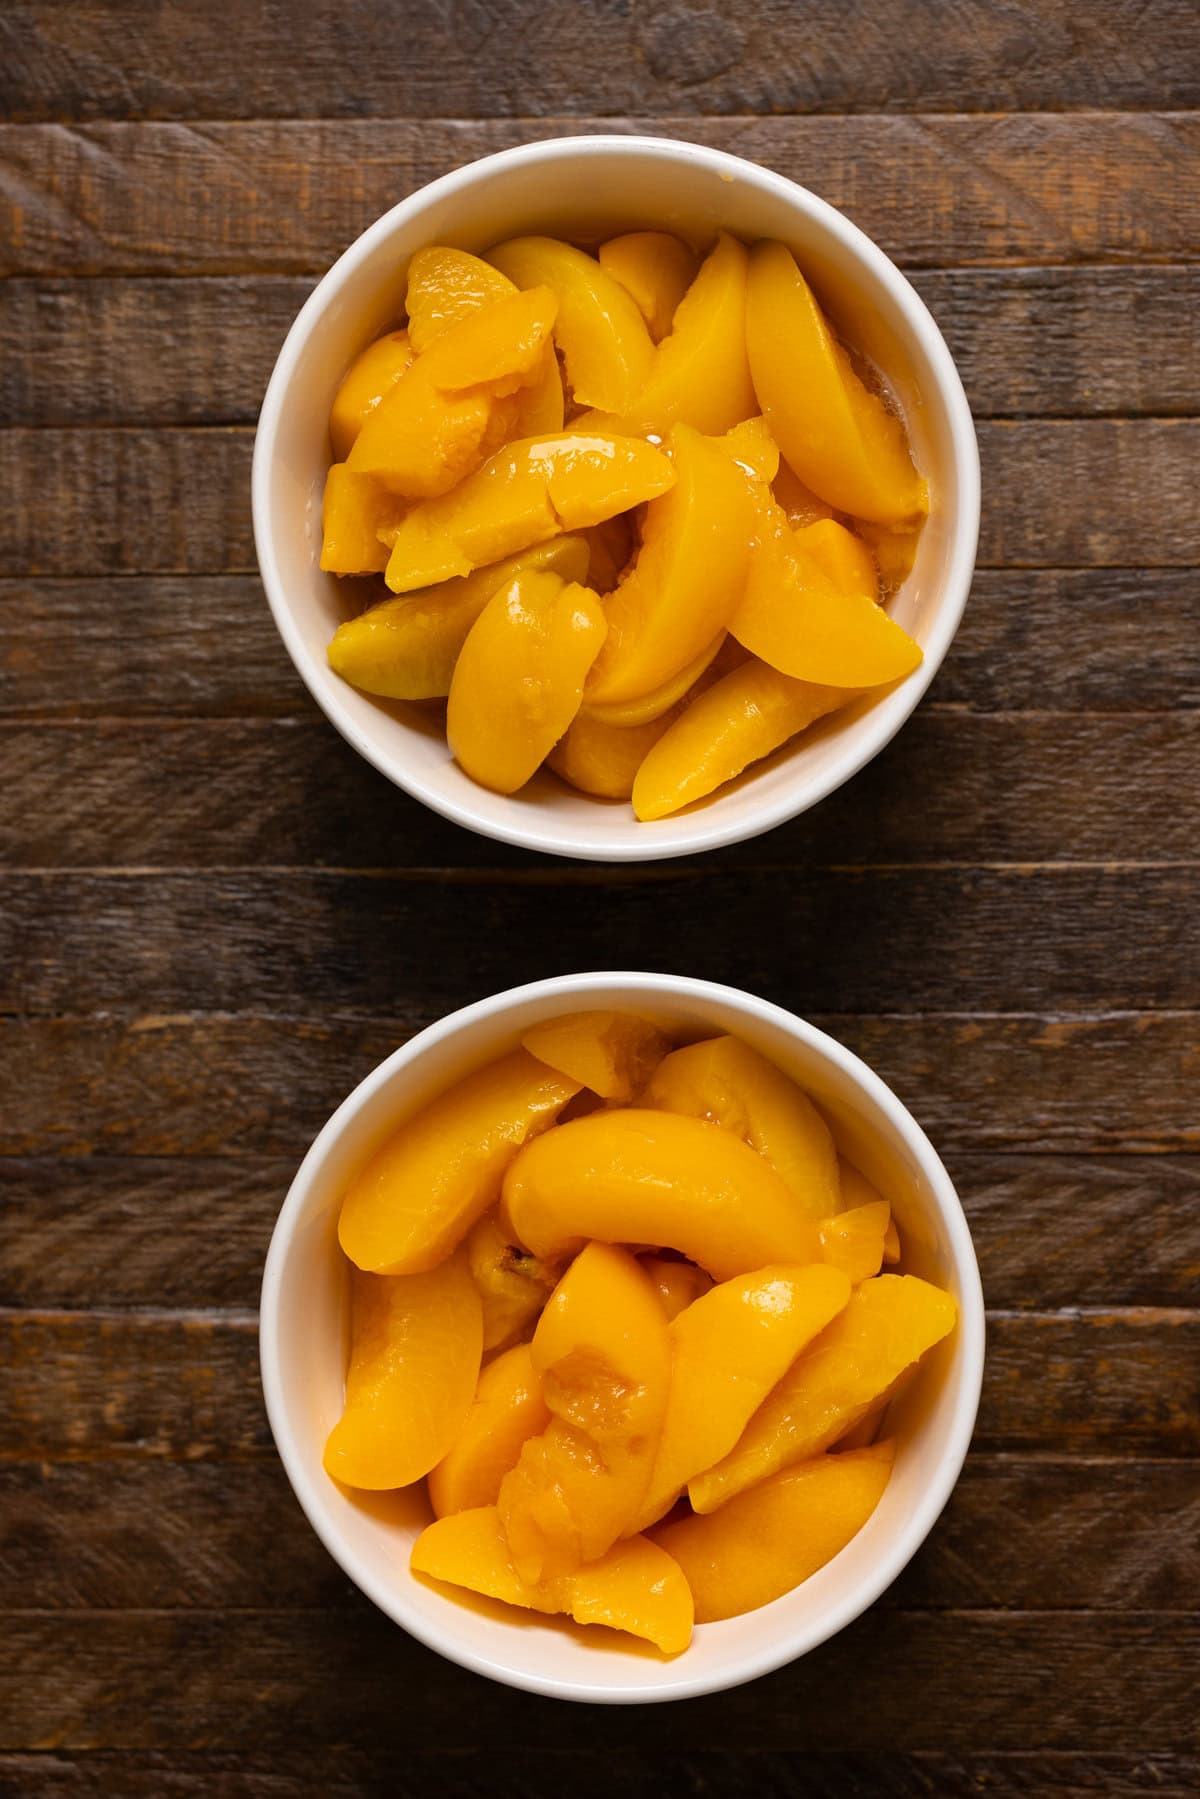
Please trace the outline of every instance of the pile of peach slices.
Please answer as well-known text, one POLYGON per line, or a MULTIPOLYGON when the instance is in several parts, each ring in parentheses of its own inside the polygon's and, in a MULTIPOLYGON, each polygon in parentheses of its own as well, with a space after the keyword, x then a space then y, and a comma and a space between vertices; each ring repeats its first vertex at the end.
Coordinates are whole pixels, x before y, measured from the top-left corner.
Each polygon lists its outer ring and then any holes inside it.
POLYGON ((902 1257, 889 1205, 838 1153, 826 1122, 806 1094, 770 1062, 732 1035, 675 1048, 654 1023, 626 1013, 582 1012, 536 1025, 517 1047, 438 1096, 385 1143, 348 1186, 340 1215, 339 1242, 352 1263, 351 1348, 343 1415, 327 1439, 325 1470, 348 1487, 392 1490, 426 1478, 434 1519, 417 1538, 410 1563, 415 1573, 535 1611, 625 1630, 674 1655, 688 1646, 693 1626, 759 1608, 797 1585, 841 1550, 867 1520, 888 1482, 894 1446, 875 1441, 883 1409, 921 1357, 955 1326, 953 1297, 914 1275, 880 1271, 902 1257))
POLYGON ((374 578, 328 647, 331 667, 360 690, 395 701, 444 702, 448 746, 466 773, 493 792, 516 793, 544 763, 571 787, 596 798, 630 801, 639 820, 659 819, 705 797, 822 717, 913 672, 922 651, 880 603, 908 573, 929 501, 899 418, 882 397, 875 373, 838 341, 787 247, 764 240, 750 249, 724 232, 702 260, 676 236, 650 230, 610 239, 595 254, 549 237, 512 238, 482 257, 439 245, 417 252, 408 268, 407 323, 368 346, 344 377, 332 410, 321 567, 339 576, 374 578))

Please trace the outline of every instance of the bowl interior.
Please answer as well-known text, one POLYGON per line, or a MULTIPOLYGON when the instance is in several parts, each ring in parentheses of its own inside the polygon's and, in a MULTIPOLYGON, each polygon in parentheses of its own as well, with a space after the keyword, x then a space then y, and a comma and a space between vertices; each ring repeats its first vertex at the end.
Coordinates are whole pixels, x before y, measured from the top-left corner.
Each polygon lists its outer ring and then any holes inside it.
POLYGON ((382 1064, 331 1120, 303 1165, 280 1217, 263 1294, 263 1362, 272 1426, 293 1486, 326 1547, 374 1602, 424 1642, 468 1666, 532 1690, 591 1700, 643 1700, 679 1697, 733 1685, 801 1653, 849 1621, 888 1584, 931 1527, 957 1475, 973 1423, 981 1360, 982 1305, 970 1237, 948 1178, 920 1132, 883 1085, 835 1043, 779 1010, 730 990, 677 981, 668 992, 648 978, 596 976, 524 989, 498 1010, 492 1001, 455 1015, 382 1064), (357 1495, 331 1482, 321 1467, 322 1444, 342 1410, 347 1345, 347 1281, 335 1227, 347 1177, 397 1125, 458 1077, 512 1047, 533 1022, 587 1005, 623 1007, 653 1016, 682 1039, 734 1031, 797 1079, 821 1105, 842 1150, 892 1200, 905 1249, 903 1267, 952 1290, 961 1308, 957 1331, 926 1363, 889 1415, 888 1430, 898 1438, 897 1461, 883 1499, 867 1525, 840 1555, 793 1593, 743 1618, 698 1628, 689 1650, 673 1662, 607 1631, 533 1617, 423 1583, 407 1570, 410 1544, 430 1515, 422 1495, 357 1495))
POLYGON ((430 185, 376 224, 335 266, 305 308, 281 356, 263 413, 256 462, 256 526, 264 578, 284 639, 311 692, 350 741, 382 770, 428 804, 486 834, 567 854, 620 860, 679 854, 752 835, 815 802, 877 751, 908 714, 936 667, 956 626, 974 553, 975 509, 969 417, 949 355, 919 300, 878 249, 837 213, 795 185, 739 160, 683 144, 651 140, 595 138, 534 145, 484 161, 430 185), (859 703, 818 726, 729 790, 674 818, 639 825, 625 806, 579 796, 543 772, 517 797, 491 795, 461 774, 426 709, 374 700, 343 683, 328 667, 324 650, 339 621, 358 610, 352 586, 319 571, 322 490, 329 457, 327 418, 338 383, 355 354, 402 315, 407 261, 420 246, 440 240, 478 251, 515 232, 540 232, 597 240, 618 230, 663 226, 703 244, 722 226, 749 241, 767 235, 788 242, 841 331, 885 372, 906 420, 918 464, 930 481, 931 509, 912 572, 890 609, 926 650, 926 665, 896 690, 859 703))

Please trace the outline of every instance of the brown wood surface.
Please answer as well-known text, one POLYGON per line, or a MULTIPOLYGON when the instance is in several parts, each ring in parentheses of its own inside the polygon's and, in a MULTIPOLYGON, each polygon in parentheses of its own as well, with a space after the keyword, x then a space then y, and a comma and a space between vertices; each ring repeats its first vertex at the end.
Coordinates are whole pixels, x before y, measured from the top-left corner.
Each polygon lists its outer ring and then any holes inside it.
POLYGON ((1196 1695, 1200 1582, 1200 597, 1200 44, 1186 0, 691 3, 275 0, 163 7, 150 0, 12 0, 0 15, 0 1417, 0 1793, 78 1799, 597 1795, 1146 1795, 1200 1791, 1196 1695), (267 1432, 256 1371, 256 1296, 272 1221, 297 1161, 336 1102, 387 1052, 448 1009, 522 979, 600 965, 657 967, 730 980, 808 1015, 874 1064, 929 1130, 964 1198, 989 1300, 989 1361, 976 1441, 951 1504, 923 1551, 871 1613, 792 1669, 708 1701, 627 1712, 556 1706, 480 1681, 435 1658, 372 1610, 323 1551, 292 1498, 267 1432), (278 344, 315 279, 362 227, 418 184, 481 153, 549 134, 645 130, 722 146, 802 180, 848 212, 910 273, 948 336, 978 419, 986 492, 978 578, 955 646, 919 714, 851 786, 770 837, 707 858, 635 869, 562 864, 470 837, 391 790, 321 720, 276 639, 254 569, 247 489, 254 417, 278 344))

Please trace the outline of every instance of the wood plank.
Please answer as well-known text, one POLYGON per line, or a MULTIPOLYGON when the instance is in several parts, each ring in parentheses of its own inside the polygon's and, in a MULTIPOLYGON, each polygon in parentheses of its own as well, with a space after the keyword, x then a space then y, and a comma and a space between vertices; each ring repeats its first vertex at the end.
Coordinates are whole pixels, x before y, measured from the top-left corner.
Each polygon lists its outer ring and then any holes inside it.
MULTIPOLYGON (((290 1156, 129 1156, 103 1155, 15 1158, 0 1162, 0 1186, 8 1198, 6 1228, 0 1243, 0 1305, 25 1309, 144 1306, 196 1308, 257 1305, 265 1247, 296 1164, 290 1156)), ((1200 1159, 1192 1156, 1038 1155, 957 1151, 948 1161, 968 1218, 989 1304, 1001 1309, 1057 1309, 1080 1303, 1107 1307, 1192 1305, 1200 1261, 1200 1159)))
MULTIPOLYGON (((289 1490, 282 1466, 274 1459, 251 1463, 182 1462, 5 1464, 0 1470, 0 1597, 5 1611, 121 1609, 340 1609, 350 1600, 350 1584, 319 1542, 289 1490)), ((932 1537, 880 1604, 890 1609, 1157 1610, 1166 1613, 1185 1611, 1200 1574, 1200 1484, 1197 1463, 1182 1461, 1022 1460, 973 1454, 932 1537)))
MULTIPOLYGON (((304 277, 268 276, 181 278, 151 276, 143 279, 11 280, 0 287, 0 341, 7 351, 0 369, 0 423, 11 425, 98 423, 154 425, 253 423, 279 346, 313 283, 304 277)), ((1151 265, 1130 267, 921 270, 914 281, 946 335, 977 417, 1004 415, 1185 414, 1195 412, 1200 381, 1200 269, 1151 265)))
POLYGON ((269 1752, 206 1750, 0 1753, 0 1783, 8 1779, 14 1793, 38 1799, 136 1799, 305 1799, 317 1789, 325 1799, 378 1799, 379 1794, 433 1793, 452 1799, 537 1799, 569 1789, 577 1799, 608 1799, 615 1788, 630 1799, 659 1799, 665 1777, 678 1799, 710 1799, 753 1792, 757 1799, 952 1799, 977 1799, 980 1792, 1029 1795, 1034 1799, 1144 1799, 1193 1799, 1200 1782, 1200 1758, 1169 1753, 1099 1754, 1092 1750, 1032 1753, 828 1752, 814 1743, 802 1751, 724 1750, 662 1754, 512 1747, 469 1751, 363 1745, 269 1752))
MULTIPOLYGON (((0 634, 10 647, 0 662, 0 717, 46 719, 113 716, 317 716, 277 637, 257 576, 0 578, 0 634)), ((976 574, 969 605, 930 702, 980 711, 1140 711, 1200 705, 1200 636, 1194 622, 1195 572, 1168 570, 1007 571, 983 569, 976 574)))
MULTIPOLYGON (((608 880, 611 873, 496 845, 442 819, 385 782, 321 718, 301 721, 206 721, 12 725, 0 729, 5 782, 0 798, 0 859, 9 867, 327 866, 344 869, 519 868, 572 887, 608 880)), ((925 705, 840 800, 805 814, 766 837, 704 859, 707 873, 723 866, 875 867, 897 863, 1193 860, 1195 831, 1180 797, 1195 790, 1200 713, 974 716, 925 705)))
MULTIPOLYGON (((336 1105, 376 1064, 430 1019, 398 1012, 392 1018, 144 1015, 132 1018, 0 1019, 0 1085, 20 1098, 0 1120, 0 1156, 109 1153, 132 1155, 279 1155, 299 1158, 336 1105)), ((1137 1012, 1092 1016, 990 1016, 860 1017, 814 1014, 812 1020, 864 1058, 913 1110, 942 1153, 1000 1150, 1065 1153, 1190 1151, 1200 1140, 1194 1097, 1200 1072, 1200 1034, 1194 1014, 1137 1012)), ((462 1001, 482 993, 465 968, 462 1001)))
POLYGON ((662 865, 576 887, 566 908, 558 882, 476 879, 450 904, 444 878, 330 873, 47 873, 0 875, 0 1011, 27 1015, 127 1011, 152 990, 156 1007, 169 1012, 262 1010, 317 1018, 329 1010, 368 1014, 393 993, 425 1017, 452 1010, 461 995, 463 943, 470 938, 472 980, 486 991, 502 990, 556 967, 617 966, 631 941, 652 966, 661 961, 760 991, 771 986, 788 1007, 859 1013, 997 1010, 1200 1009, 1200 863, 1184 867, 832 870, 788 866, 747 875, 744 868, 662 865), (761 919, 790 918, 787 967, 761 919), (827 954, 838 941, 856 945, 853 958, 827 954), (214 954, 212 923, 219 920, 220 954, 214 954), (1018 970, 1011 946, 1024 944, 1018 970))
POLYGON ((11 125, 0 129, 0 275, 319 273, 377 216, 425 182, 480 155, 531 140, 610 129, 651 131, 728 150, 802 182, 843 209, 902 264, 937 266, 1105 260, 1195 260, 1200 236, 1200 192, 1189 176, 1200 148, 1200 118, 1192 114, 1093 112, 948 116, 936 113, 909 116, 696 119, 692 114, 615 120, 578 116, 530 120, 366 120, 175 124, 11 125))
POLYGON ((912 13, 893 0, 866 19, 824 3, 806 12, 802 34, 784 0, 717 13, 686 5, 649 11, 609 4, 580 8, 555 0, 532 13, 520 0, 499 0, 476 12, 424 4, 402 6, 307 4, 299 32, 293 10, 276 0, 223 19, 203 11, 184 34, 154 9, 140 11, 137 65, 128 58, 129 9, 118 0, 84 0, 68 32, 51 0, 13 0, 0 107, 9 119, 329 117, 440 113, 451 94, 459 116, 539 115, 689 108, 706 114, 934 109, 957 112, 981 103, 1006 108, 1091 106, 1099 93, 1111 107, 1179 107, 1200 104, 1189 9, 1183 0, 1163 0, 1148 12, 1131 0, 1105 0, 1081 18, 1064 0, 1044 0, 1036 15, 998 15, 982 0, 924 5, 914 30, 912 13), (404 47, 402 86, 394 63, 397 34, 404 47))
MULTIPOLYGON (((248 492, 253 436, 246 428, 74 427, 0 430, 0 479, 10 504, 0 515, 0 556, 8 573, 79 577, 103 574, 237 573, 254 568, 248 492)), ((1200 456, 1200 419, 983 420, 978 430, 987 503, 981 529, 979 560, 983 567, 1190 567, 1200 564, 1200 500, 1192 473, 1200 456)))
POLYGON ((1194 1742, 1194 1668, 1200 1637, 1196 1620, 1148 1613, 915 1613, 877 1609, 798 1663, 736 1690, 661 1707, 583 1707, 532 1698, 448 1666, 362 1602, 343 1613, 25 1614, 6 1620, 8 1656, 0 1691, 7 1743, 63 1749, 175 1747, 299 1752, 311 1745, 368 1742, 405 1753, 485 1750, 495 1762, 498 1744, 537 1742, 538 1751, 693 1753, 752 1740, 760 1749, 953 1754, 992 1750, 1188 1751, 1194 1742))

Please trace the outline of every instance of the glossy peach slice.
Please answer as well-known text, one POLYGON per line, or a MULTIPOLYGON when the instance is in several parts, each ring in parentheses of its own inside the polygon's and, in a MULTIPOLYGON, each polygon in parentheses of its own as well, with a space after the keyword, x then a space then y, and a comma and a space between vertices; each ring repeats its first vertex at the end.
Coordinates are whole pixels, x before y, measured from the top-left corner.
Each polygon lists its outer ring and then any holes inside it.
POLYGON ((675 313, 698 270, 699 259, 690 246, 672 234, 659 231, 640 231, 623 234, 608 240, 599 247, 598 256, 599 264, 628 291, 641 312, 654 343, 659 343, 670 331, 675 313))
POLYGON ((644 1501, 668 1396, 670 1357, 666 1319, 649 1278, 629 1253, 601 1242, 591 1242, 577 1256, 548 1302, 533 1337, 532 1357, 552 1419, 545 1431, 525 1443, 516 1464, 501 1482, 498 1503, 513 1564, 522 1579, 532 1583, 567 1573, 605 1553, 630 1528, 644 1501))
POLYGON ((882 523, 892 523, 927 511, 927 488, 912 463, 902 423, 862 383, 834 335, 788 248, 778 242, 761 242, 751 252, 747 286, 746 341, 755 392, 783 454, 801 481, 836 509, 882 523))
POLYGON ((524 1148, 508 1171, 503 1188, 504 1209, 521 1243, 546 1259, 571 1253, 589 1239, 676 1249, 722 1281, 772 1262, 804 1263, 821 1259, 816 1224, 800 1215, 793 1195, 769 1164, 729 1131, 699 1119, 645 1108, 602 1112, 574 1120, 524 1148))
POLYGON ((431 1269, 450 1254, 476 1220, 497 1200, 504 1171, 522 1143, 552 1123, 579 1086, 518 1049, 476 1071, 433 1100, 389 1138, 350 1182, 343 1200, 338 1231, 341 1248, 358 1267, 379 1272, 413 1273, 431 1269))
POLYGON ((669 1398, 640 1524, 643 1529, 664 1515, 692 1477, 708 1469, 734 1447, 751 1416, 802 1351, 847 1306, 851 1283, 842 1269, 816 1264, 803 1267, 771 1266, 717 1285, 680 1312, 670 1324, 672 1359, 669 1398))
POLYGON ((879 1200, 863 1205, 844 1209, 820 1222, 823 1259, 843 1271, 855 1285, 879 1273, 884 1259, 885 1245, 890 1218, 890 1207, 886 1201, 879 1200))
POLYGON ((671 462, 661 451, 637 439, 568 432, 516 440, 503 447, 453 492, 412 507, 395 534, 385 579, 393 592, 404 592, 466 574, 483 564, 494 563, 561 532, 591 526, 667 491, 677 480, 671 462))
POLYGON ((541 1261, 513 1242, 497 1208, 485 1214, 471 1229, 465 1241, 469 1265, 483 1306, 483 1348, 485 1354, 505 1347, 522 1336, 531 1334, 535 1321, 562 1274, 562 1264, 541 1261))
POLYGON ((772 482, 773 497, 785 514, 790 525, 797 530, 833 516, 833 509, 802 483, 782 458, 772 482))
POLYGON ((512 1564, 498 1508, 491 1506, 439 1519, 425 1529, 414 1546, 410 1564, 414 1572, 540 1613, 569 1615, 582 1624, 598 1624, 649 1640, 665 1654, 679 1654, 691 1640, 693 1611, 687 1583, 668 1555, 644 1538, 633 1538, 617 1544, 598 1560, 567 1575, 535 1584, 523 1581, 512 1564))
POLYGON ((347 1485, 376 1490, 405 1487, 429 1472, 449 1450, 467 1420, 479 1371, 482 1333, 480 1300, 461 1252, 425 1273, 387 1277, 353 1270, 351 1290, 352 1343, 344 1412, 328 1438, 323 1456, 326 1472, 347 1485))
POLYGON ((459 248, 434 245, 416 251, 409 265, 406 302, 411 340, 415 353, 423 353, 449 329, 477 311, 515 292, 514 284, 482 258, 459 248))
POLYGON ((780 466, 780 456, 778 447, 763 416, 757 414, 732 427, 717 440, 729 455, 752 481, 770 483, 776 479, 780 466))
POLYGON ((323 499, 321 569, 339 575, 358 575, 382 572, 390 555, 379 533, 398 527, 408 504, 369 477, 357 474, 342 463, 333 463, 327 473, 323 499))
POLYGON ((951 1295, 912 1275, 880 1275, 855 1287, 845 1309, 797 1361, 751 1419, 737 1445, 721 1462, 689 1483, 689 1496, 696 1512, 710 1512, 772 1474, 818 1453, 886 1399, 926 1352, 953 1329, 958 1309, 951 1295))
POLYGON ((733 1500, 715 1514, 666 1523, 654 1531, 652 1539, 679 1563, 694 1596, 696 1622, 715 1622, 758 1609, 796 1587, 839 1553, 864 1525, 881 1498, 891 1472, 895 1445, 885 1442, 870 1448, 817 1457, 776 1475, 733 1500))
POLYGON ((773 1063, 735 1036, 724 1035, 677 1049, 658 1064, 642 1097, 645 1105, 709 1120, 738 1136, 769 1162, 787 1185, 803 1214, 817 1221, 839 1208, 838 1155, 828 1126, 809 1097, 773 1063))
POLYGON ((624 287, 607 272, 595 258, 570 245, 548 237, 530 236, 507 240, 488 253, 488 261, 522 289, 545 286, 554 293, 557 303, 556 337, 576 403, 621 414, 645 384, 654 359, 654 348, 639 308, 624 287))
POLYGON ((640 1091, 670 1047, 670 1041, 653 1021, 629 1013, 592 1009, 545 1020, 526 1031, 521 1043, 531 1054, 605 1099, 627 1103, 640 1091))
POLYGON ((546 765, 576 790, 604 799, 630 800, 638 769, 648 753, 682 708, 678 706, 645 724, 636 726, 615 726, 594 715, 584 706, 548 757, 546 765))
POLYGON ((652 1281, 669 1324, 693 1301, 713 1289, 712 1277, 694 1263, 686 1260, 656 1256, 643 1256, 638 1259, 652 1281))
POLYGON ((838 592, 860 592, 877 604, 879 597, 879 581, 874 559, 868 545, 835 520, 817 520, 795 532, 794 542, 814 561, 838 592))
MULTIPOLYGON (((855 1166, 840 1157, 839 1172, 841 1192, 841 1208, 843 1212, 885 1203, 882 1194, 855 1166)), ((883 1240, 883 1260, 886 1265, 899 1263, 901 1252, 900 1238, 895 1218, 889 1205, 889 1216, 883 1240)))
POLYGON ((390 390, 411 365, 415 352, 407 330, 388 332, 365 348, 355 360, 340 384, 330 414, 330 437, 335 461, 345 461, 367 417, 379 404, 384 394, 390 390))
POLYGON ((545 1429, 551 1418, 544 1400, 540 1375, 532 1367, 530 1344, 516 1344, 480 1371, 475 1395, 460 1431, 446 1454, 428 1474, 428 1490, 436 1517, 494 1504, 503 1478, 515 1464, 525 1442, 545 1429))
POLYGON ((411 701, 445 697, 449 693, 454 667, 470 630, 492 596, 524 573, 545 572, 570 582, 583 581, 588 565, 588 547, 579 536, 563 536, 462 577, 384 600, 339 627, 327 650, 328 660, 336 672, 362 690, 385 697, 411 701))

